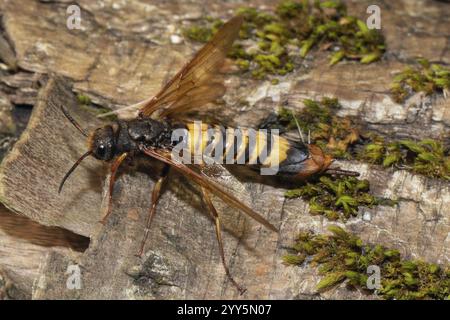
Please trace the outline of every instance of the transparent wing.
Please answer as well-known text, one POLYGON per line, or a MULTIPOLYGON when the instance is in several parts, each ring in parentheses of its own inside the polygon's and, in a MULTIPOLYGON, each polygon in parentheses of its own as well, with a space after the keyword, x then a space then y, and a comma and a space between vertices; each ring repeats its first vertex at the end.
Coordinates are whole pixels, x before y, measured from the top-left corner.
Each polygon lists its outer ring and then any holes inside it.
POLYGON ((225 87, 223 83, 223 75, 220 71, 224 63, 226 56, 234 41, 238 36, 240 27, 243 21, 242 16, 236 16, 223 25, 211 40, 201 48, 191 60, 153 97, 148 98, 135 104, 121 108, 117 110, 103 114, 97 117, 104 117, 115 114, 122 119, 130 119, 135 118, 138 114, 149 117, 153 115, 155 111, 159 111, 157 117, 174 117, 199 108, 222 97, 225 92, 225 87))
POLYGON ((144 149, 143 152, 149 156, 168 164, 175 169, 196 183, 221 199, 228 204, 240 210, 272 231, 277 232, 276 228, 262 216, 250 208, 235 197, 227 192, 215 182, 202 172, 197 172, 180 162, 173 160, 169 151, 150 149, 144 149))

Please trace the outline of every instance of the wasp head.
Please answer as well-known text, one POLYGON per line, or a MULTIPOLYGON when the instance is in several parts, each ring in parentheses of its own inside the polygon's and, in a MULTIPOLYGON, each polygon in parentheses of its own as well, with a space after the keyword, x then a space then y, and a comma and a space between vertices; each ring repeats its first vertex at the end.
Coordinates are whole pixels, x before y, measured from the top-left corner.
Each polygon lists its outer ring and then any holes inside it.
POLYGON ((104 161, 108 161, 114 158, 114 154, 115 144, 116 146, 114 131, 112 126, 108 125, 103 127, 96 129, 92 134, 89 140, 89 149, 91 150, 92 154, 96 159, 104 161))

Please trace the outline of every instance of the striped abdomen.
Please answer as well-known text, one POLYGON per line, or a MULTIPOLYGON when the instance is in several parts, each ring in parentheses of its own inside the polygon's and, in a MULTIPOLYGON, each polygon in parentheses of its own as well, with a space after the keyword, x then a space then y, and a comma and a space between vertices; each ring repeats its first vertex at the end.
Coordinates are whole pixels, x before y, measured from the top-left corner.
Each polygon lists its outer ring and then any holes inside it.
POLYGON ((202 123, 191 123, 186 125, 186 129, 183 135, 184 148, 189 151, 191 157, 196 164, 200 164, 204 162, 209 163, 205 158, 214 159, 215 163, 256 165, 260 167, 277 167, 276 172, 282 174, 294 175, 300 177, 305 177, 317 172, 325 170, 332 161, 330 157, 324 155, 321 149, 314 145, 305 145, 301 143, 291 141, 278 135, 278 132, 269 130, 257 130, 246 128, 233 129, 220 126, 209 125, 202 123))
POLYGON ((256 130, 245 128, 234 129, 200 123, 192 123, 186 125, 187 131, 186 142, 186 146, 193 157, 201 155, 205 157, 213 158, 216 162, 227 164, 244 164, 269 166, 280 163, 286 159, 288 150, 290 146, 287 140, 267 130, 256 130))

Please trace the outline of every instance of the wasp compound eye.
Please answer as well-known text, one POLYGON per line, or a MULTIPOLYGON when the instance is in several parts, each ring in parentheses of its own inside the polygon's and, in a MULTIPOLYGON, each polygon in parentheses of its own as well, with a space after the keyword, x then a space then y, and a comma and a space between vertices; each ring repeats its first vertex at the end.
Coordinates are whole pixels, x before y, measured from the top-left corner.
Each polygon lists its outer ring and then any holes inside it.
POLYGON ((104 158, 106 153, 106 147, 103 145, 99 145, 96 151, 96 153, 99 157, 104 158))
POLYGON ((111 126, 105 126, 107 127, 100 128, 95 131, 92 141, 91 149, 95 158, 106 161, 111 160, 114 156, 114 151, 115 141, 114 134, 113 130, 111 126))

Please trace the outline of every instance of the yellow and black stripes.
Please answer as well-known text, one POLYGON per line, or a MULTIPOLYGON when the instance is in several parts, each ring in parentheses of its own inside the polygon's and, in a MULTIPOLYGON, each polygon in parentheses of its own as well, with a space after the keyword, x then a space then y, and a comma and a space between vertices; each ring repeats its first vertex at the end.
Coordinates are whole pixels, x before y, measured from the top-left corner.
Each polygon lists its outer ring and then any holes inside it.
POLYGON ((330 156, 325 155, 319 146, 292 141, 278 135, 278 131, 270 130, 256 130, 245 128, 234 129, 194 122, 185 126, 186 132, 183 138, 186 142, 185 146, 189 151, 196 164, 202 163, 205 158, 213 159, 214 162, 224 164, 236 164, 255 165, 263 168, 267 167, 276 168, 275 174, 292 176, 296 178, 305 178, 316 173, 324 172, 329 167, 333 160, 330 156))
POLYGON ((288 140, 269 130, 256 130, 245 128, 228 128, 200 123, 191 123, 186 125, 188 131, 187 138, 187 147, 192 155, 205 155, 225 164, 241 164, 267 166, 278 166, 288 158, 289 151, 293 147, 288 140))

